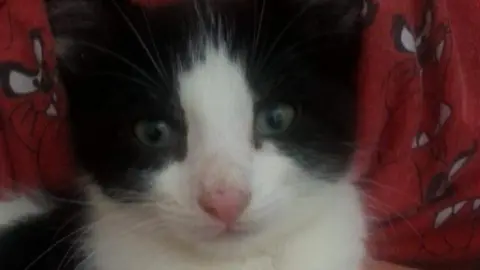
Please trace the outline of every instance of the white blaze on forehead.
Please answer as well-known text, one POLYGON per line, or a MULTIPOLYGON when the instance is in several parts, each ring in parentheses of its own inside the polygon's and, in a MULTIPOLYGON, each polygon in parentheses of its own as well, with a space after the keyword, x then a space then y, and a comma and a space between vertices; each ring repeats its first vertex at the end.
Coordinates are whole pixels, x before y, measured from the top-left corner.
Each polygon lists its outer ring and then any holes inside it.
POLYGON ((179 90, 181 104, 184 110, 188 128, 188 149, 195 152, 200 149, 217 153, 230 155, 234 153, 241 153, 250 148, 253 117, 253 100, 243 68, 239 61, 229 56, 225 50, 208 47, 205 51, 205 57, 201 60, 195 61, 189 70, 182 72, 179 76, 179 90))

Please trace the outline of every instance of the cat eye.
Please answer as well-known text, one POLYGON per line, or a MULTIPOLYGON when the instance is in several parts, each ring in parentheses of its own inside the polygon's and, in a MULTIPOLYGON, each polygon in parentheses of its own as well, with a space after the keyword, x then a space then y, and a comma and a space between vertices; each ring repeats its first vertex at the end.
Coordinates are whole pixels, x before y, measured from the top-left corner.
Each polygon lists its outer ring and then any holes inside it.
POLYGON ((168 145, 170 141, 170 136, 171 134, 169 126, 165 123, 161 121, 141 121, 136 124, 134 131, 136 136, 139 141, 147 146, 152 147, 164 147, 168 145))
POLYGON ((267 107, 263 109, 257 114, 256 123, 256 128, 259 133, 264 136, 271 136, 276 135, 285 131, 290 127, 293 122, 295 118, 296 113, 294 107, 286 104, 281 103, 277 103, 267 107))

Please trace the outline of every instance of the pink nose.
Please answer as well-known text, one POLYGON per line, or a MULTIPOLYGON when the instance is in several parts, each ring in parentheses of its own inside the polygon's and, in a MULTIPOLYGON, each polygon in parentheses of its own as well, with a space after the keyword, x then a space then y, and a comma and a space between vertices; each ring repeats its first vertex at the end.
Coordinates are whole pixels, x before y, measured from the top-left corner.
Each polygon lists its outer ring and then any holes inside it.
POLYGON ((227 225, 231 225, 237 221, 237 220, 244 211, 248 205, 250 200, 250 194, 246 192, 236 189, 215 189, 212 191, 206 191, 202 193, 198 200, 199 206, 208 214, 212 217, 218 220, 227 225))

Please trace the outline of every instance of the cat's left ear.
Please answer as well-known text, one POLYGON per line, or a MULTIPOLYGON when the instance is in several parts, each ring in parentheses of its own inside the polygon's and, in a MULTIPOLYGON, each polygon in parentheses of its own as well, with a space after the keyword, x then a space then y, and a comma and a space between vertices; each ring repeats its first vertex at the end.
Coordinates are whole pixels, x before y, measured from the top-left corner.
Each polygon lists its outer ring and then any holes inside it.
POLYGON ((340 34, 344 33, 346 34, 356 32, 358 32, 361 27, 362 21, 362 13, 364 2, 363 0, 279 0, 285 2, 289 2, 292 7, 296 7, 302 9, 298 12, 304 12, 304 24, 307 28, 307 30, 326 32, 335 32, 340 34))
POLYGON ((330 74, 348 74, 356 70, 361 49, 362 38, 363 20, 362 12, 363 6, 363 0, 274 0, 285 4, 292 12, 291 17, 295 20, 295 14, 300 14, 298 20, 299 22, 295 28, 297 38, 309 41, 304 43, 308 45, 312 55, 316 55, 323 62, 328 64, 329 68, 324 72, 330 72, 330 74))

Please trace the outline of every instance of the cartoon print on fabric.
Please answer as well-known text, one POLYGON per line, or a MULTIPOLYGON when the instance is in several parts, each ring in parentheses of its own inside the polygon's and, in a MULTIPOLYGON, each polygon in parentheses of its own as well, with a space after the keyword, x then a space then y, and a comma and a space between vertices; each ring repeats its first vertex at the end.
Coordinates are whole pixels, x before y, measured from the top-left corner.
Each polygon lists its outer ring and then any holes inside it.
MULTIPOLYGON (((417 208, 423 204, 424 185, 426 184, 418 170, 424 167, 423 163, 427 162, 431 170, 436 170, 446 165, 433 158, 434 153, 445 152, 445 145, 442 139, 434 139, 432 134, 441 132, 451 118, 452 112, 441 114, 441 104, 449 104, 443 100, 444 92, 444 81, 446 69, 434 79, 439 87, 428 85, 424 75, 438 71, 439 64, 433 60, 422 62, 418 59, 429 59, 425 55, 429 55, 427 48, 436 47, 431 31, 440 21, 434 13, 435 9, 432 1, 427 0, 408 1, 409 5, 404 5, 405 11, 395 9, 394 13, 389 16, 391 25, 390 30, 390 37, 391 46, 396 49, 397 53, 390 56, 394 61, 380 84, 384 99, 384 124, 377 143, 377 151, 371 166, 371 171, 382 185, 381 191, 376 193, 379 200, 387 199, 392 202, 391 211, 410 211, 412 207, 417 208), (436 164, 437 168, 432 168, 432 158, 436 164), (399 171, 403 173, 392 175, 392 171, 399 171), (426 91, 427 86, 434 88, 426 91), (395 191, 388 189, 395 186, 395 191)), ((451 45, 447 45, 442 52, 442 65, 450 60, 451 45)), ((446 35, 443 44, 451 44, 450 35, 446 35)), ((395 218, 396 214, 389 217, 395 218)), ((388 17, 383 20, 388 21, 388 17)))
MULTIPOLYGON (((445 169, 427 178, 419 174, 419 179, 432 179, 427 188, 419 187, 426 192, 424 200, 432 198, 430 204, 425 204, 402 214, 396 214, 378 224, 385 235, 397 236, 402 235, 399 243, 389 243, 402 251, 402 256, 410 261, 436 261, 440 258, 447 261, 463 257, 470 252, 476 252, 470 249, 473 243, 480 244, 480 224, 475 221, 479 217, 480 198, 468 196, 455 196, 455 182, 461 177, 461 173, 468 165, 477 152, 477 144, 475 141, 470 147, 459 153, 455 152, 447 153, 453 159, 443 162, 445 169), (437 202, 433 206, 431 202, 437 202)), ((392 248, 391 252, 399 253, 392 248)), ((437 161, 432 161, 435 166, 437 161)), ((477 256, 476 253, 470 256, 477 256)))
POLYGON ((450 30, 445 23, 439 22, 435 10, 435 2, 431 0, 412 1, 413 9, 418 12, 414 18, 408 18, 401 14, 394 15, 392 19, 391 37, 394 47, 402 55, 402 59, 395 63, 383 83, 386 101, 387 120, 379 142, 378 163, 380 167, 397 166, 400 162, 401 166, 412 172, 405 175, 408 179, 405 183, 420 183, 417 187, 411 185, 405 189, 418 189, 410 193, 419 194, 415 204, 420 205, 433 199, 430 195, 438 192, 427 191, 432 182, 438 182, 438 177, 426 178, 428 174, 423 171, 445 171, 449 166, 446 155, 447 149, 445 127, 452 118, 453 114, 452 107, 445 99, 445 93, 447 70, 451 56, 452 46, 450 30), (409 23, 409 19, 420 24, 409 23))
MULTIPOLYGON (((477 152, 477 143, 475 142, 467 149, 461 152, 451 160, 451 164, 447 170, 439 172, 434 176, 426 189, 426 200, 435 200, 442 204, 448 206, 443 206, 434 211, 433 218, 429 219, 429 223, 430 230, 426 230, 423 236, 423 251, 434 256, 459 256, 469 248, 472 241, 475 237, 476 228, 474 220, 478 214, 479 202, 479 198, 464 197, 457 195, 456 187, 455 183, 459 177, 462 169, 467 167, 477 152)), ((446 154, 451 157, 451 152, 446 154)))
MULTIPOLYGON (((423 201, 428 202, 434 202, 445 198, 446 197, 451 197, 455 194, 454 190, 455 186, 453 184, 456 177, 460 170, 466 166, 477 152, 477 145, 475 141, 470 147, 470 148, 463 151, 454 156, 450 163, 447 161, 439 161, 446 165, 446 169, 441 170, 430 178, 432 180, 429 182, 425 182, 428 184, 426 186, 422 187, 425 192, 423 201)), ((419 178, 422 179, 421 171, 419 173, 419 178)))
POLYGON ((391 211, 391 215, 379 224, 383 235, 391 239, 398 238, 393 243, 387 241, 393 248, 384 248, 379 253, 394 260, 401 256, 412 261, 445 261, 468 257, 473 258, 478 257, 478 250, 474 248, 480 245, 480 230, 478 221, 480 204, 480 198, 469 190, 468 181, 474 186, 476 177, 472 177, 473 164, 477 162, 478 143, 474 129, 463 121, 460 116, 462 106, 456 98, 457 93, 451 83, 453 72, 450 66, 453 48, 452 35, 446 17, 438 7, 438 2, 431 0, 410 1, 405 13, 398 12, 392 16, 391 41, 400 58, 393 65, 383 82, 387 115, 386 125, 380 139, 377 160, 376 177, 384 187, 393 187, 389 198, 394 202, 401 201, 394 210, 403 209, 401 213, 391 211), (403 172, 396 178, 392 176, 391 171, 403 172))
POLYGON ((424 247, 425 251, 435 256, 442 256, 450 253, 461 252, 469 248, 471 242, 475 237, 475 232, 480 228, 476 226, 470 221, 474 216, 479 214, 480 202, 480 198, 475 198, 471 199, 467 199, 456 202, 449 206, 438 211, 433 222, 432 227, 437 230, 447 229, 442 238, 438 239, 435 234, 424 234, 424 247), (448 228, 455 226, 458 231, 449 231, 448 228))
POLYGON ((18 192, 24 187, 34 188, 44 181, 65 181, 68 176, 66 172, 70 165, 67 140, 68 132, 66 123, 65 100, 63 92, 52 73, 51 68, 45 58, 46 54, 45 44, 40 30, 35 29, 30 31, 25 40, 29 40, 30 53, 34 61, 30 64, 12 60, 0 62, 0 113, 3 123, 3 133, 5 149, 5 160, 9 161, 10 170, 9 180, 5 179, 9 184, 1 183, 3 187, 18 192), (63 143, 64 147, 56 147, 63 143))
POLYGON ((387 222, 393 225, 384 224, 388 234, 395 235, 403 235, 406 240, 398 243, 390 243, 393 245, 397 244, 397 251, 402 250, 402 258, 407 259, 412 262, 425 262, 454 261, 460 259, 470 260, 478 257, 478 253, 476 249, 480 243, 480 197, 469 197, 467 198, 454 200, 434 210, 423 211, 422 214, 409 219, 408 222, 402 220, 397 222, 393 220, 387 222), (422 228, 422 230, 415 230, 412 234, 412 228, 422 228), (389 230, 390 227, 395 227, 389 230))
POLYGON ((418 131, 413 139, 412 148, 417 148, 422 147, 429 143, 441 130, 451 115, 452 111, 450 106, 444 100, 445 81, 447 68, 450 61, 451 53, 451 48, 450 31, 447 25, 442 23, 434 26, 435 18, 435 14, 433 11, 433 1, 426 1, 421 25, 416 28, 409 26, 404 17, 397 15, 393 20, 393 26, 392 31, 395 46, 398 51, 414 54, 420 67, 421 83, 423 95, 423 118, 418 131), (414 33, 411 29, 416 29, 414 33))
MULTIPOLYGON (((442 129, 452 115, 452 109, 444 99, 446 71, 450 61, 452 48, 450 32, 446 24, 437 22, 434 10, 435 6, 433 0, 413 1, 415 5, 421 5, 413 9, 419 12, 414 20, 420 22, 419 26, 408 22, 404 15, 397 14, 393 17, 391 34, 394 45, 398 52, 406 55, 406 59, 400 61, 393 67, 384 83, 387 100, 386 105, 389 116, 393 121, 387 121, 390 123, 401 124, 401 122, 410 122, 397 118, 407 115, 408 111, 414 111, 423 115, 412 139, 409 143, 411 148, 420 148, 430 143, 442 129)), ((400 147, 406 151, 410 151, 405 146, 406 141, 385 141, 381 148, 400 147)), ((387 154, 381 156, 381 163, 394 162, 397 158, 394 153, 387 154)), ((386 127, 386 131, 397 132, 399 128, 386 127)), ((405 126, 404 132, 409 132, 414 126, 405 126)), ((398 136, 391 135, 383 137, 387 140, 398 136)), ((409 135, 404 133, 406 139, 409 135)))
POLYGON ((31 96, 31 99, 24 99, 22 103, 14 105, 10 115, 14 129, 22 142, 26 146, 32 151, 38 151, 41 137, 37 132, 42 132, 46 125, 49 117, 55 117, 58 115, 56 105, 57 97, 53 87, 53 79, 49 73, 44 58, 43 60, 44 46, 41 37, 36 31, 32 31, 30 36, 37 67, 36 69, 29 69, 24 67, 20 64, 12 63, 3 65, 2 80, 2 86, 5 96, 12 99, 31 96), (17 119, 22 119, 22 121, 17 121, 17 119))

